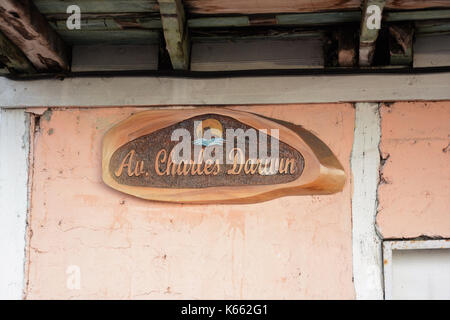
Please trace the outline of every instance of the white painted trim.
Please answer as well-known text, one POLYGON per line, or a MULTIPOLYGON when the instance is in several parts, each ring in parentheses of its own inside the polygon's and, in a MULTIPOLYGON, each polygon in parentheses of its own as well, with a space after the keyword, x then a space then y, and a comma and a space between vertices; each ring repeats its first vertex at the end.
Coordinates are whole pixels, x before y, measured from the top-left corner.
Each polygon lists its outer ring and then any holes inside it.
POLYGON ((379 171, 380 161, 379 146, 381 134, 380 122, 379 105, 374 103, 356 103, 354 141, 351 160, 351 165, 353 180, 352 215, 353 273, 355 290, 357 299, 383 299, 382 258, 381 242, 376 230, 377 198, 377 191, 379 179, 379 171))
POLYGON ((28 204, 28 168, 29 146, 29 117, 24 109, 0 109, 0 255, 0 299, 22 299, 24 287, 24 278, 26 235, 26 227, 28 204))
POLYGON ((0 107, 31 107, 112 106, 190 105, 256 104, 316 103, 339 102, 364 102, 428 100, 450 100, 450 73, 436 73, 434 74, 406 75, 386 74, 307 76, 240 77, 236 78, 198 79, 151 77, 75 78, 60 80, 14 81, 0 77, 0 107))
POLYGON ((383 241, 383 249, 384 271, 385 300, 393 300, 392 284, 393 286, 392 253, 393 250, 407 250, 430 249, 443 249, 450 248, 450 239, 444 240, 409 240, 387 241, 383 241))

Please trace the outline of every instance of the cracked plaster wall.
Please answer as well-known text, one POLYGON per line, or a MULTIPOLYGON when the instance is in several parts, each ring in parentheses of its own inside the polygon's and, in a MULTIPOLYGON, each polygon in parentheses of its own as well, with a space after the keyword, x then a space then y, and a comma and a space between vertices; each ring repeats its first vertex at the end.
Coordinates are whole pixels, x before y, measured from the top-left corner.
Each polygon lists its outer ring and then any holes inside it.
POLYGON ((381 127, 382 131, 380 147, 382 162, 380 173, 381 182, 378 189, 378 198, 379 202, 377 220, 378 227, 384 239, 413 238, 450 238, 450 101, 441 102, 399 102, 391 104, 385 104, 381 106, 381 127))
POLYGON ((105 132, 115 124, 135 112, 143 110, 134 108, 54 109, 41 115, 34 139, 34 161, 28 245, 26 299, 58 298, 177 299, 230 298, 350 299, 355 297, 352 279, 351 189, 350 156, 353 142, 354 108, 349 104, 325 104, 321 105, 250 106, 236 108, 303 125, 330 146, 348 173, 348 179, 343 192, 328 196, 287 197, 251 205, 191 205, 165 204, 141 200, 108 188, 101 180, 101 140, 105 132), (79 266, 81 285, 79 290, 68 290, 66 269, 72 265, 79 266))

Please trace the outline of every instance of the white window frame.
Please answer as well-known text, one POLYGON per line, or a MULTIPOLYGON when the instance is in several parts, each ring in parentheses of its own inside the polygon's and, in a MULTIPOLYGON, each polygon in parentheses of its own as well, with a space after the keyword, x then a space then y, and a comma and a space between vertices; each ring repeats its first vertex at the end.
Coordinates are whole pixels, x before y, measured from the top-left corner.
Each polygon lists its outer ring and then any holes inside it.
POLYGON ((384 282, 385 300, 393 300, 393 294, 392 289, 393 283, 392 254, 393 250, 407 250, 430 249, 446 249, 450 248, 450 239, 445 239, 443 240, 409 240, 383 241, 383 248, 384 282))

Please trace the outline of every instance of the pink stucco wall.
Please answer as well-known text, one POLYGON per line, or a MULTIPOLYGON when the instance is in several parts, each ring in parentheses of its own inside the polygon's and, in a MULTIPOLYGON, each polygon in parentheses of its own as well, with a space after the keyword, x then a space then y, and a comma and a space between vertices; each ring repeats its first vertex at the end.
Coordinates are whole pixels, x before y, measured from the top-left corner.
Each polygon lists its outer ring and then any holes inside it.
POLYGON ((377 220, 380 230, 384 238, 413 238, 422 236, 450 238, 450 101, 445 102, 402 102, 381 106, 381 119, 382 132, 380 148, 383 158, 387 159, 381 169, 382 181, 379 187, 379 209, 377 220))
POLYGON ((322 105, 260 106, 236 108, 300 124, 317 134, 333 151, 343 165, 349 177, 343 192, 328 196, 304 196, 288 197, 251 205, 187 205, 165 204, 141 200, 112 190, 101 182, 101 141, 105 132, 115 124, 142 109, 114 108, 54 110, 43 115, 34 142, 34 169, 32 177, 28 271, 27 298, 84 298, 187 299, 210 298, 239 299, 264 298, 326 298, 354 298, 352 278, 351 197, 350 156, 353 142, 354 110, 350 104, 328 104, 322 105), (69 290, 66 285, 67 277, 66 270, 69 265, 80 266, 81 290, 69 290))

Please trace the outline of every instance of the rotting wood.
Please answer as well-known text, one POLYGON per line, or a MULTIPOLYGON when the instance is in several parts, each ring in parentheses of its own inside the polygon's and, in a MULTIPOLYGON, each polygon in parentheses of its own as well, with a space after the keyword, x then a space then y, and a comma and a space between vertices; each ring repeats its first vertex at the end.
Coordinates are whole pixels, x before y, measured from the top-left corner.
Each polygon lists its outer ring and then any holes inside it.
POLYGON ((221 0, 185 0, 184 2, 189 12, 197 14, 233 14, 231 13, 246 14, 273 13, 288 13, 309 12, 329 10, 341 10, 358 9, 360 6, 361 0, 317 0, 313 1, 309 0, 248 0, 244 1, 240 0, 229 0, 225 1, 221 0))
POLYGON ((11 0, 2 0, 0 3, 0 29, 26 56, 38 71, 60 71, 69 69, 69 52, 64 43, 52 28, 30 0, 17 1, 11 0))
MULTIPOLYGON (((162 28, 159 12, 156 16, 150 13, 129 13, 83 13, 81 23, 82 28, 97 29, 111 29, 132 28, 149 29, 162 28)), ((275 20, 270 20, 270 25, 285 26, 321 26, 357 22, 361 22, 361 13, 359 9, 356 11, 344 11, 300 13, 294 14, 279 14, 275 15, 275 20)), ((220 16, 210 17, 206 16, 190 18, 187 21, 189 28, 211 28, 240 27, 257 26, 257 24, 251 24, 250 20, 255 20, 254 16, 247 16, 240 15, 236 16, 220 16)), ((383 16, 384 21, 390 22, 444 19, 450 19, 450 10, 413 10, 415 11, 385 12, 383 16)), ((66 28, 66 24, 67 13, 44 14, 52 26, 59 30, 66 28)))
MULTIPOLYGON (((342 1, 336 0, 317 0, 313 1, 307 0, 249 0, 245 1, 239 0, 230 0, 226 1, 218 0, 185 0, 184 2, 189 12, 197 14, 247 14, 270 13, 287 13, 314 12, 330 10, 345 10, 358 9, 361 4, 361 0, 346 0, 342 1)), ((387 0, 386 7, 390 9, 403 10, 419 9, 440 8, 450 7, 450 2, 447 0, 387 0)))
POLYGON ((403 23, 389 26, 389 40, 390 62, 391 65, 411 65, 413 61, 413 44, 414 28, 412 23, 403 23))
POLYGON ((418 9, 437 8, 441 8, 450 7, 450 1, 446 0, 425 0, 427 1, 421 0, 386 0, 386 8, 391 9, 398 9, 405 10, 418 9))
POLYGON ((370 28, 368 25, 368 20, 372 18, 372 13, 368 13, 367 9, 371 6, 377 6, 380 10, 382 15, 385 4, 385 0, 364 0, 362 8, 362 13, 360 37, 359 52, 359 65, 365 67, 372 65, 376 45, 376 41, 379 33, 379 29, 375 28, 370 28))
POLYGON ((160 6, 160 10, 166 46, 167 50, 169 53, 173 68, 176 70, 189 70, 190 48, 190 43, 185 14, 183 5, 181 0, 158 0, 160 6))
POLYGON ((45 14, 66 13, 67 7, 70 5, 78 5, 80 8, 82 13, 124 13, 131 12, 138 13, 143 12, 147 13, 154 12, 158 12, 158 0, 116 0, 112 1, 98 0, 34 0, 34 3, 41 13, 45 14))
POLYGON ((7 67, 9 71, 13 72, 22 73, 35 73, 35 69, 21 51, 8 39, 0 32, 0 63, 6 67, 7 67))

